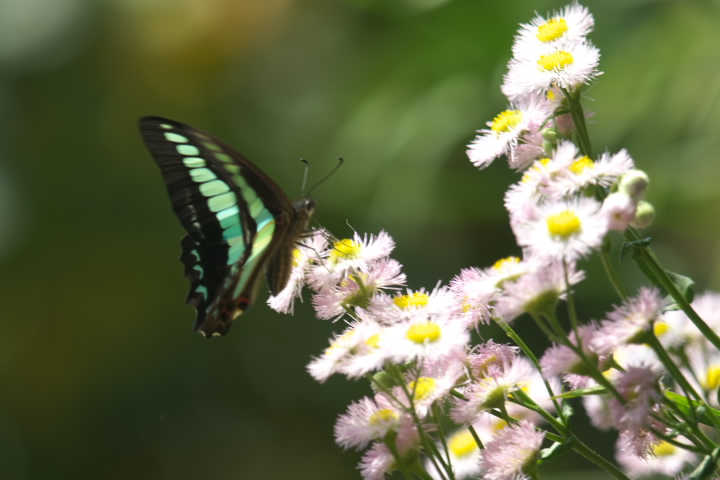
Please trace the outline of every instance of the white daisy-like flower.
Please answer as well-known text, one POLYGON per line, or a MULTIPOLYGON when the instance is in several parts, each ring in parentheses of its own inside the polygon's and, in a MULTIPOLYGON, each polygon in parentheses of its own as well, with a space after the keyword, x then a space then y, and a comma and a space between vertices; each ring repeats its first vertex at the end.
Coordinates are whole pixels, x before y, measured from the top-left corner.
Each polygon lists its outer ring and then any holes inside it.
POLYGON ((353 402, 348 408, 347 412, 339 416, 335 426, 335 439, 337 444, 345 448, 363 448, 369 443, 376 440, 382 440, 389 432, 398 430, 403 421, 412 421, 407 415, 397 409, 387 397, 382 394, 378 394, 372 399, 366 396, 357 402, 353 402))
POLYGON ((438 286, 428 293, 422 288, 416 291, 408 289, 405 294, 399 293, 393 296, 380 292, 372 297, 368 311, 378 321, 388 324, 396 323, 409 318, 421 311, 430 316, 448 312, 458 307, 454 297, 447 287, 438 286))
MULTIPOLYGON (((611 398, 611 394, 601 394, 599 395, 585 395, 581 397, 584 409, 592 425, 602 431, 606 431, 613 427, 613 421, 610 409, 609 401, 611 398)), ((587 385, 587 387, 597 386, 597 382, 590 380, 587 385)))
MULTIPOLYGON (((391 472, 396 463, 396 461, 392 453, 385 443, 379 442, 374 442, 371 447, 364 455, 358 467, 361 471, 363 480, 384 480, 387 473, 391 472)), ((395 444, 397 451, 401 457, 417 455, 415 450, 420 442, 420 437, 412 422, 403 422, 398 431, 395 440, 395 444)))
MULTIPOLYGON (((538 405, 546 411, 551 413, 555 411, 555 404, 553 401, 553 395, 559 395, 562 391, 561 381, 557 376, 548 377, 547 380, 550 386, 551 392, 549 392, 544 379, 538 370, 534 369, 530 375, 521 385, 521 390, 528 396, 538 405)), ((516 419, 523 419, 535 425, 538 425, 544 422, 543 417, 538 413, 518 404, 509 402, 506 407, 509 415, 516 419)))
POLYGON ((596 77, 602 73, 597 70, 600 56, 599 50, 587 41, 581 41, 559 47, 552 45, 544 45, 529 52, 521 58, 514 58, 510 60, 508 73, 504 76, 504 82, 501 88, 503 92, 512 102, 530 94, 541 94, 556 85, 564 89, 573 89, 583 84, 588 84, 596 77))
MULTIPOLYGON (((697 463, 697 456, 692 452, 663 441, 652 446, 652 455, 641 457, 636 455, 621 435, 616 445, 616 459, 629 478, 637 478, 652 477, 658 475, 673 477, 681 473, 684 468, 697 463)), ((682 436, 678 436, 674 439, 685 444, 690 444, 689 440, 682 436)))
POLYGON ((469 146, 467 154, 473 164, 481 169, 490 165, 494 159, 507 154, 510 167, 517 170, 525 168, 536 158, 542 155, 542 136, 535 136, 553 110, 550 103, 544 95, 528 95, 511 104, 510 108, 497 115, 492 121, 487 123, 488 129, 478 130, 479 134, 469 146), (526 145, 521 158, 518 149, 522 145, 526 145), (533 153, 527 151, 530 144, 534 145, 533 153))
POLYGON ((575 143, 564 141, 559 143, 551 158, 543 158, 536 161, 524 173, 520 181, 510 187, 505 196, 505 207, 511 213, 520 210, 529 203, 538 204, 542 203, 549 199, 558 199, 564 196, 567 192, 558 194, 558 189, 555 185, 559 178, 564 176, 580 153, 575 143))
POLYGON ((624 371, 618 373, 614 383, 619 394, 625 399, 623 403, 614 397, 610 398, 609 405, 614 427, 619 430, 627 430, 648 429, 651 419, 650 414, 657 408, 662 397, 658 383, 658 375, 649 367, 634 367, 629 367, 624 371))
POLYGON ((590 186, 608 187, 634 168, 634 163, 625 149, 615 154, 603 153, 596 162, 585 156, 575 157, 568 163, 563 175, 558 176, 553 184, 552 196, 560 196, 578 192, 590 186))
POLYGON ((422 367, 406 376, 407 384, 403 387, 394 387, 394 397, 399 399, 404 408, 413 407, 420 418, 427 416, 433 403, 441 402, 456 385, 458 381, 465 373, 464 359, 460 356, 452 357, 445 357, 427 359, 422 363, 422 367))
POLYGON ((515 347, 507 344, 500 344, 496 343, 492 340, 488 340, 487 342, 474 346, 465 359, 471 377, 476 378, 482 378, 488 376, 495 369, 502 369, 511 364, 518 356, 519 347, 515 347))
POLYGON ((506 403, 508 395, 528 384, 532 377, 534 368, 528 359, 521 357, 516 357, 511 364, 489 369, 486 376, 478 379, 466 386, 463 392, 464 399, 453 399, 453 404, 450 415, 455 422, 461 424, 471 424, 475 422, 479 414, 497 408, 506 403))
POLYGON ((312 377, 319 382, 323 382, 335 373, 345 373, 351 378, 357 378, 368 372, 379 369, 385 361, 386 355, 380 348, 380 341, 384 333, 384 327, 372 321, 366 320, 351 324, 346 331, 332 340, 330 345, 321 356, 315 358, 308 364, 307 368, 312 377))
POLYGON ((273 309, 282 313, 293 313, 295 298, 299 298, 302 302, 301 292, 305 280, 308 267, 320 260, 320 253, 326 249, 328 234, 325 230, 314 230, 311 235, 305 236, 297 247, 293 252, 293 266, 290 278, 285 288, 276 295, 268 297, 267 304, 273 309))
POLYGON ((395 246, 395 242, 386 231, 382 231, 376 236, 371 235, 362 237, 356 232, 352 239, 344 239, 336 241, 322 254, 324 260, 312 268, 308 275, 308 283, 316 292, 331 284, 338 283, 349 270, 360 272, 367 272, 373 263, 389 256, 395 246))
MULTIPOLYGON (((318 319, 330 319, 337 318, 346 313, 349 308, 357 307, 366 308, 375 294, 382 289, 388 288, 393 289, 405 284, 406 276, 402 273, 400 263, 393 259, 384 258, 367 266, 368 272, 361 272, 349 273, 347 277, 339 280, 337 284, 329 282, 320 289, 317 294, 313 296, 312 300, 318 319)), ((327 279, 334 280, 331 275, 327 279)))
POLYGON ((493 308, 492 303, 500 292, 504 283, 515 280, 529 271, 534 269, 526 260, 522 260, 518 257, 507 257, 497 261, 493 266, 484 269, 470 268, 462 270, 460 274, 451 281, 450 288, 454 295, 457 303, 460 305, 468 327, 475 327, 479 322, 487 323, 491 320, 493 308))
POLYGON ((665 368, 657 356, 656 352, 648 345, 644 344, 632 344, 619 346, 612 353, 612 360, 625 369, 632 367, 650 368, 658 375, 665 372, 665 368))
MULTIPOLYGON (((554 344, 545 351, 540 361, 543 372, 546 376, 570 375, 568 383, 576 383, 584 381, 575 377, 587 375, 588 371, 588 367, 574 349, 566 344, 554 344)), ((576 331, 571 331, 568 336, 570 343, 577 348, 580 347, 585 357, 596 365, 600 362, 600 358, 590 350, 590 343, 595 330, 598 328, 597 323, 592 321, 589 323, 578 327, 576 331)))
MULTIPOLYGON (((482 470, 479 463, 482 455, 482 453, 475 439, 468 428, 462 428, 448 435, 445 444, 447 447, 448 456, 447 460, 452 469, 455 479, 460 480, 478 477, 482 470)), ((424 463, 427 471, 434 480, 441 480, 446 477, 437 472, 434 464, 427 458, 424 463)), ((443 451, 443 445, 438 443, 437 447, 439 451, 443 451)))
POLYGON ((575 2, 563 8, 559 13, 554 13, 546 18, 538 15, 527 24, 522 24, 515 38, 512 50, 515 57, 521 58, 536 49, 538 45, 551 45, 555 46, 582 41, 585 36, 592 31, 594 24, 594 19, 587 8, 575 2))
POLYGON ((498 296, 495 302, 495 312, 507 322, 510 322, 523 313, 542 314, 553 312, 559 300, 566 298, 567 289, 583 280, 585 272, 576 270, 575 262, 568 262, 564 268, 562 261, 555 259, 541 261, 540 257, 534 257, 537 261, 535 268, 513 282, 508 282, 504 285, 502 293, 498 296), (565 272, 567 267, 567 278, 570 284, 566 286, 565 272))
POLYGON ((606 218, 600 213, 601 204, 592 198, 583 197, 574 199, 548 202, 539 206, 530 204, 511 213, 511 225, 518 244, 528 250, 531 254, 543 257, 574 261, 589 254, 591 250, 600 246, 604 236, 608 231, 606 218))
POLYGON ((525 472, 535 471, 538 454, 546 433, 538 430, 529 422, 521 421, 517 424, 509 425, 498 432, 491 442, 487 444, 482 456, 480 464, 483 470, 483 480, 513 480, 529 478, 525 472))
MULTIPOLYGON (((691 305, 693 308, 708 325, 715 331, 720 331, 720 294, 716 292, 705 292, 696 296, 691 305)), ((688 325, 688 330, 692 329, 692 333, 688 331, 688 335, 692 341, 698 339, 706 341, 705 337, 700 334, 697 328, 698 327, 688 325)))
POLYGON ((658 290, 642 287, 637 296, 626 301, 623 305, 616 307, 614 311, 608 314, 608 319, 603 321, 600 328, 595 334, 591 343, 591 348, 596 352, 602 355, 610 355, 620 347, 628 344, 645 343, 646 337, 652 330, 654 321, 659 317, 663 304, 663 300, 658 290))
POLYGON ((685 376, 693 385, 706 393, 705 397, 713 407, 718 408, 719 405, 717 392, 720 390, 720 352, 714 346, 708 346, 708 348, 689 348, 685 350, 693 373, 687 372, 685 376))
POLYGON ((438 360, 443 357, 463 357, 470 337, 465 327, 458 317, 449 313, 431 316, 419 311, 416 315, 402 322, 387 327, 382 346, 388 353, 395 364, 402 364, 417 359, 433 358, 438 360))

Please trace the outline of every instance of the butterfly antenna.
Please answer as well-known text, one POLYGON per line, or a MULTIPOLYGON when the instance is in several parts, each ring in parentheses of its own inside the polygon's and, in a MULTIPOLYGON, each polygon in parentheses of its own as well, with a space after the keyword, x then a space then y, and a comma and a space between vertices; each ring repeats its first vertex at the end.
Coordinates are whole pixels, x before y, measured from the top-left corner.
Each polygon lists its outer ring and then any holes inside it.
POLYGON ((325 181, 331 176, 341 167, 344 162, 344 160, 342 157, 338 157, 338 164, 327 174, 312 187, 308 191, 305 195, 305 196, 309 196, 311 192, 325 181))
POLYGON ((303 193, 305 190, 307 183, 308 176, 309 170, 309 162, 305 159, 300 157, 300 161, 305 164, 305 168, 303 180, 301 188, 301 196, 305 196, 303 193))

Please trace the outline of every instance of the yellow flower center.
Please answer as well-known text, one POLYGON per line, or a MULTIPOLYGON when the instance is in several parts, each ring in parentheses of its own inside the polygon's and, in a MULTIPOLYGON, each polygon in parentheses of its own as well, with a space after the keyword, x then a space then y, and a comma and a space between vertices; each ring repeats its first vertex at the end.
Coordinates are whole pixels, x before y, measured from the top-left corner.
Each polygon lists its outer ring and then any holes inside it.
POLYGON ((546 96, 547 100, 553 102, 551 101, 555 101, 557 97, 555 91, 553 90, 548 90, 546 96))
POLYGON ((496 433, 502 430, 508 425, 506 421, 502 420, 498 421, 491 426, 492 430, 496 432, 496 433))
POLYGON ((579 174, 587 168, 594 168, 594 161, 587 156, 583 156, 573 162, 570 166, 570 170, 575 174, 579 174))
POLYGON ((414 307, 423 306, 427 305, 429 298, 428 294, 421 292, 414 292, 413 294, 407 295, 402 295, 395 297, 393 301, 398 308, 406 309, 410 307, 414 307))
POLYGON ((463 302, 462 309, 463 313, 466 313, 471 311, 475 309, 475 306, 471 303, 469 301, 468 297, 465 297, 465 301, 463 302))
POLYGON ((483 363, 477 366, 475 374, 479 377, 485 377, 490 367, 495 364, 498 360, 497 356, 493 354, 484 359, 483 363))
POLYGON ((720 366, 716 365, 710 365, 707 371, 705 380, 702 385, 705 390, 711 391, 717 389, 720 384, 720 366))
POLYGON ((293 267, 297 268, 299 265, 302 257, 302 253, 299 248, 295 248, 292 253, 292 255, 293 267))
POLYGON ((336 242, 335 243, 329 257, 332 262, 336 263, 341 260, 355 258, 359 256, 361 249, 361 244, 350 239, 343 239, 336 242))
POLYGON ((561 70, 575 62, 571 53, 564 51, 557 51, 550 54, 541 56, 537 63, 540 68, 547 71, 561 70))
POLYGON ((566 210, 557 214, 549 216, 546 220, 549 232, 552 236, 567 239, 580 231, 581 227, 581 222, 577 215, 572 211, 566 210))
POLYGON ((653 327, 653 331, 656 336, 660 337, 666 333, 670 328, 670 327, 667 323, 660 321, 654 323, 653 327))
POLYGON ((506 257, 495 262, 492 268, 495 270, 501 270, 504 268, 516 265, 520 263, 520 258, 513 256, 509 256, 511 257, 506 257))
POLYGON ((470 432, 466 430, 455 433, 448 441, 448 449, 457 457, 464 457, 477 451, 479 448, 474 438, 470 432))
POLYGON ((344 333, 339 337, 328 347, 324 351, 324 355, 329 356, 335 351, 342 348, 349 343, 356 334, 355 330, 351 330, 344 333))
POLYGON ((677 451, 677 447, 667 442, 662 442, 652 447, 654 454, 659 457, 665 457, 673 455, 677 451))
POLYGON ((411 393, 414 392, 413 398, 417 400, 422 400, 426 398, 435 390, 436 386, 436 379, 429 377, 419 377, 417 381, 413 381, 408 384, 408 388, 411 393))
POLYGON ((491 126, 491 130, 496 133, 501 133, 510 131, 519 125, 522 120, 522 112, 518 110, 506 110, 495 117, 492 122, 491 126))
POLYGON ((397 412, 391 409, 381 409, 374 413, 370 416, 369 421, 370 425, 375 426, 382 424, 392 423, 398 419, 398 415, 397 412))
POLYGON ((551 158, 543 158, 536 161, 523 175, 521 182, 526 183, 530 181, 531 176, 530 174, 532 170, 536 172, 541 170, 541 167, 547 167, 551 162, 551 158))
POLYGON ((441 330, 439 325, 428 321, 423 323, 415 324, 409 327, 405 336, 411 341, 419 344, 423 344, 427 342, 434 342, 441 338, 441 330))
POLYGON ((375 334, 371 336, 366 340, 365 339, 365 344, 369 347, 373 349, 377 349, 379 345, 380 334, 375 334))
POLYGON ((549 42, 555 40, 563 35, 569 29, 565 20, 566 19, 559 18, 549 20, 544 24, 539 26, 538 29, 537 37, 540 42, 549 42))

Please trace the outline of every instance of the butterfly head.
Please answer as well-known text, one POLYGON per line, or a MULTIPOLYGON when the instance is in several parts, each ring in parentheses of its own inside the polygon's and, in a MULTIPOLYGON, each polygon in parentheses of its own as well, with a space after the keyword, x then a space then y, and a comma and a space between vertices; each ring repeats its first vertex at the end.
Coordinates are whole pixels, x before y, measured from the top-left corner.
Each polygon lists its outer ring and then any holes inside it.
POLYGON ((300 216, 304 216, 308 219, 313 215, 316 208, 316 202, 310 197, 306 196, 294 202, 294 206, 296 213, 300 216))

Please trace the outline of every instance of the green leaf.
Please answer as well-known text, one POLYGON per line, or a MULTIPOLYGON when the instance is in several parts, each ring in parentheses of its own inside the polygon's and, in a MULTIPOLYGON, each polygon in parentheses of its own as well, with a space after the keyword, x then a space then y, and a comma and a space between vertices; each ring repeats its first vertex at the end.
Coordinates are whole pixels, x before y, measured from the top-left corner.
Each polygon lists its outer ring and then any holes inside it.
POLYGON ((555 398, 564 398, 562 399, 576 398, 588 395, 596 395, 608 393, 604 386, 596 386, 580 389, 565 392, 559 395, 556 395, 555 398))
POLYGON ((715 472, 718 460, 720 457, 720 447, 717 447, 711 454, 704 457, 702 461, 690 475, 687 480, 705 480, 711 478, 715 472))
POLYGON ((572 450, 575 441, 574 437, 570 437, 562 443, 555 442, 549 447, 540 450, 538 458, 538 462, 541 464, 563 455, 568 452, 572 450))
POLYGON ((665 391, 664 393, 666 398, 671 401, 687 416, 697 416, 699 422, 709 426, 717 428, 720 423, 720 411, 707 405, 691 400, 684 396, 670 391, 665 391), (692 408, 695 413, 690 413, 692 408))
POLYGON ((640 240, 629 242, 624 242, 621 248, 620 255, 620 259, 622 260, 628 252, 637 249, 644 248, 650 246, 652 239, 651 237, 647 237, 640 240))
MULTIPOLYGON (((688 303, 692 303, 694 296, 693 286, 695 285, 694 280, 686 276, 665 270, 670 279, 688 303)), ((672 299, 668 306, 668 310, 679 310, 680 308, 672 299)))

